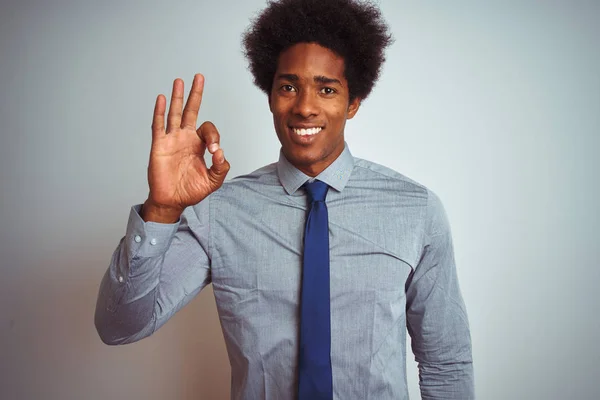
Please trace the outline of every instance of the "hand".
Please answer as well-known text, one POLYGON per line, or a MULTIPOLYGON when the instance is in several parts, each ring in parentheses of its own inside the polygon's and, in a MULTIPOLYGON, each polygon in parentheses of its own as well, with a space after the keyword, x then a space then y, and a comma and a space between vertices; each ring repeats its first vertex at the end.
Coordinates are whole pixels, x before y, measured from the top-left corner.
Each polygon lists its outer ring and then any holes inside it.
POLYGON ((149 196, 142 209, 142 218, 147 221, 164 222, 176 222, 185 208, 198 203, 221 186, 230 167, 219 144, 220 136, 215 126, 210 122, 205 122, 196 130, 197 117, 202 99, 204 84, 204 76, 196 74, 183 113, 184 84, 181 79, 176 79, 173 84, 173 91, 165 131, 164 120, 167 99, 162 94, 157 97, 152 126, 152 144, 148 172, 148 179, 150 191, 149 196), (209 169, 204 160, 204 154, 207 147, 212 156, 212 165, 209 169))

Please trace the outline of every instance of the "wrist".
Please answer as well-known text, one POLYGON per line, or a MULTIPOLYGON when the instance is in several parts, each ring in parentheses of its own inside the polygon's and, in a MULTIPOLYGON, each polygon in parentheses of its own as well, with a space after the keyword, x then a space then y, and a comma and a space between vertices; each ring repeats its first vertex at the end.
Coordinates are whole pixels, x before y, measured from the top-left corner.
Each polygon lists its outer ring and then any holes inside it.
POLYGON ((142 207, 140 215, 145 222, 153 222, 169 224, 175 223, 179 220, 182 213, 184 209, 183 208, 159 205, 153 202, 148 198, 144 203, 142 207))

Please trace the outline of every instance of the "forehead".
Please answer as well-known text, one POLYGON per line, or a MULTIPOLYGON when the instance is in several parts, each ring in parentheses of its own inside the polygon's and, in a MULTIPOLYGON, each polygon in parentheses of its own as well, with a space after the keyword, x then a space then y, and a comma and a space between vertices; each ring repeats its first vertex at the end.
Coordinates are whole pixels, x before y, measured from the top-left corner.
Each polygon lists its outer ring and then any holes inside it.
POLYGON ((297 43, 284 51, 279 55, 276 77, 280 74, 293 74, 302 79, 312 80, 316 76, 323 76, 337 79, 345 83, 344 72, 344 59, 329 49, 314 43, 297 43))

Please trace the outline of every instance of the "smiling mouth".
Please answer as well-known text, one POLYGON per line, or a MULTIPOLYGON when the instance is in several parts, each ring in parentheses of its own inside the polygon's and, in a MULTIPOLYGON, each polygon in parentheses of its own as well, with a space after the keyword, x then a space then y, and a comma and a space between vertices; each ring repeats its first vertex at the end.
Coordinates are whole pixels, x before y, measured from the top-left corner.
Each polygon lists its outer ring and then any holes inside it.
POLYGON ((292 128, 292 131, 296 134, 300 136, 310 136, 315 135, 321 131, 323 127, 315 127, 313 128, 292 128))

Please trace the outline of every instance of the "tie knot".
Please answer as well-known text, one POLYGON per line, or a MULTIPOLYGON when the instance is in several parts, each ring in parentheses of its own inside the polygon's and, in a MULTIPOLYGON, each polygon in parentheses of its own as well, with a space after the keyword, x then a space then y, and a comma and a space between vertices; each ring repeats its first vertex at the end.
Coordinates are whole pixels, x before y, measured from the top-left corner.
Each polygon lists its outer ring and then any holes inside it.
POLYGON ((312 182, 308 182, 304 185, 311 201, 311 202, 318 201, 324 202, 326 197, 327 192, 329 187, 326 183, 316 180, 312 182))

